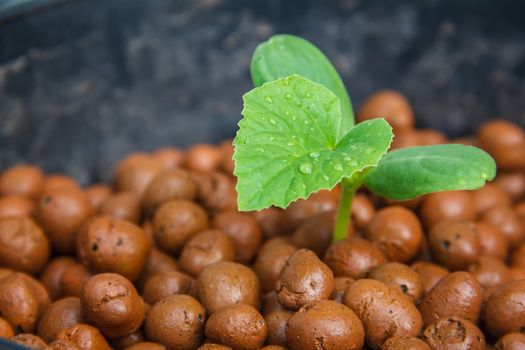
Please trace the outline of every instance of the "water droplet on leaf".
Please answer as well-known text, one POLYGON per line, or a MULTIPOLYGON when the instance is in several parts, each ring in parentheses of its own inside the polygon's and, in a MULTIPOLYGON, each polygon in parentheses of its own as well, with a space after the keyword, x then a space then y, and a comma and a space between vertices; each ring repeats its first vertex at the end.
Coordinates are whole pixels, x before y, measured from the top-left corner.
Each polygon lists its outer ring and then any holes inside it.
POLYGON ((270 96, 266 96, 265 99, 265 101, 269 103, 273 103, 273 101, 271 97, 270 96))
POLYGON ((286 99, 289 100, 293 97, 292 96, 290 93, 286 93, 285 96, 286 99))
POLYGON ((335 163, 334 169, 338 171, 342 171, 343 170, 343 166, 341 164, 337 163, 336 165, 335 163))
POLYGON ((319 157, 320 155, 320 153, 316 152, 312 152, 311 154, 310 152, 310 157, 315 158, 319 157))
POLYGON ((274 119, 270 118, 269 120, 270 124, 275 125, 276 125, 276 121, 274 119))
POLYGON ((312 164, 307 162, 308 163, 302 163, 299 168, 299 171, 303 174, 307 175, 312 173, 312 164))

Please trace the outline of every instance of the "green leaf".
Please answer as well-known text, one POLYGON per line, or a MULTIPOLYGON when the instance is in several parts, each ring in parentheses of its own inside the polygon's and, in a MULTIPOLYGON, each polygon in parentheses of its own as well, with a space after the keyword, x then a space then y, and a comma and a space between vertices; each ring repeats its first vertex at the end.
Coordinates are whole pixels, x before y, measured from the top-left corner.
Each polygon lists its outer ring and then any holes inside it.
POLYGON ((292 75, 263 85, 250 91, 244 95, 243 119, 239 123, 239 129, 233 143, 235 147, 234 157, 235 167, 234 173, 237 177, 238 206, 240 210, 259 210, 273 205, 284 208, 291 202, 300 198, 304 198, 321 189, 331 189, 345 177, 349 177, 365 168, 375 166, 388 149, 392 139, 392 130, 384 119, 376 119, 361 123, 352 129, 342 140, 338 141, 342 118, 339 101, 336 95, 323 86, 300 76, 292 75))
POLYGON ((251 75, 255 86, 259 86, 264 83, 273 81, 277 79, 295 74, 303 76, 328 88, 339 97, 341 106, 342 115, 340 133, 339 138, 342 138, 350 129, 354 123, 354 116, 351 102, 343 82, 336 70, 327 57, 314 45, 305 39, 291 35, 275 35, 266 42, 260 44, 256 49, 253 55, 251 65, 251 75))
POLYGON ((382 158, 378 166, 370 171, 364 178, 364 184, 374 192, 385 197, 400 200, 408 200, 427 193, 452 190, 472 190, 484 186, 485 182, 494 179, 496 172, 496 164, 492 157, 482 150, 475 147, 455 144, 414 147, 392 151, 382 158))

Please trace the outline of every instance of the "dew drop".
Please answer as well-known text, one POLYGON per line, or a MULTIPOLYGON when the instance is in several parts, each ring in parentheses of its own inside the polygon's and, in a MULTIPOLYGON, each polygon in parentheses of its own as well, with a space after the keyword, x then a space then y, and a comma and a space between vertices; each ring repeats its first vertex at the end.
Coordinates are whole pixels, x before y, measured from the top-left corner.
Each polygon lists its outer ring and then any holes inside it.
POLYGON ((294 143, 290 142, 286 144, 289 146, 294 146, 294 143))
POLYGON ((289 100, 293 97, 292 96, 290 93, 286 93, 285 96, 286 99, 289 100))
POLYGON ((312 152, 311 154, 310 152, 310 157, 315 158, 319 157, 320 155, 320 153, 316 152, 312 152))
POLYGON ((304 120, 304 124, 307 125, 309 124, 309 121, 308 120, 304 120))
POLYGON ((349 156, 345 156, 344 159, 345 161, 350 162, 352 159, 353 158, 349 156))
POLYGON ((350 164, 350 165, 355 167, 356 166, 359 164, 355 161, 352 161, 350 164))
POLYGON ((275 137, 271 136, 269 137, 269 141, 274 141, 275 139, 275 137))
POLYGON ((481 173, 481 177, 485 179, 489 176, 485 173, 481 173))
POLYGON ((284 114, 285 116, 289 116, 290 112, 289 111, 285 111, 284 114))
POLYGON ((312 98, 312 94, 308 93, 306 94, 306 98, 312 98))
POLYGON ((302 163, 299 168, 299 171, 303 174, 307 175, 312 173, 312 164, 307 162, 306 163, 302 163))
POLYGON ((326 175, 324 175, 322 176, 325 181, 328 181, 329 179, 330 178, 326 175))
POLYGON ((341 164, 337 163, 336 165, 335 163, 334 169, 337 171, 341 171, 343 170, 343 166, 341 164))
POLYGON ((276 125, 276 121, 274 119, 270 118, 269 120, 270 124, 275 125, 276 125))
POLYGON ((266 96, 265 99, 265 101, 269 103, 273 103, 273 101, 271 97, 270 96, 266 96))

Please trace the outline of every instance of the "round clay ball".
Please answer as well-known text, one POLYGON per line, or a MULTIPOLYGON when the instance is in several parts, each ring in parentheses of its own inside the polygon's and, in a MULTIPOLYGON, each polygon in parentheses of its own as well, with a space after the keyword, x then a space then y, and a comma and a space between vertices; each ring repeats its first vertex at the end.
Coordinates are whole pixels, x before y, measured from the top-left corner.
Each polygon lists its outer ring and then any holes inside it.
POLYGON ((187 152, 185 157, 184 162, 185 167, 191 170, 204 173, 208 173, 218 169, 222 162, 222 154, 221 150, 217 147, 207 144, 198 144, 191 147, 187 152))
POLYGON ((284 310, 276 310, 269 313, 264 317, 267 325, 268 333, 266 344, 275 345, 287 346, 286 333, 287 322, 294 313, 290 311, 284 310))
POLYGON ((414 129, 415 120, 413 111, 409 102, 405 96, 395 91, 385 90, 373 94, 364 102, 359 111, 357 119, 359 122, 375 118, 385 118, 392 127, 395 133, 414 129))
POLYGON ((424 294, 426 294, 443 278, 449 274, 449 271, 441 266, 430 262, 418 261, 411 265, 412 269, 418 273, 423 283, 424 294))
POLYGON ((105 273, 92 276, 83 287, 80 299, 86 320, 100 329, 107 337, 112 338, 122 337, 135 331, 140 327, 144 319, 145 313, 145 308, 144 303, 129 280, 115 273, 105 273))
POLYGON ((510 172, 504 173, 498 172, 497 176, 494 183, 507 193, 513 200, 517 200, 521 198, 525 195, 525 175, 523 172, 517 171, 515 172, 510 172))
POLYGON ((389 261, 407 262, 413 259, 421 247, 423 236, 421 225, 418 218, 412 211, 400 206, 392 206, 383 209, 376 213, 366 228, 364 237, 378 246, 383 252, 389 261))
POLYGON ((33 334, 23 333, 15 336, 10 339, 12 342, 33 350, 49 350, 49 348, 44 340, 33 334))
POLYGON ((438 282, 425 296, 419 306, 419 309, 423 318, 425 325, 428 325, 442 318, 451 317, 458 317, 472 321, 473 323, 477 323, 481 310, 483 298, 483 290, 472 274, 462 271, 449 274, 438 282))
MULTIPOLYGON (((323 257, 325 253, 332 243, 332 239, 335 223, 335 211, 324 211, 304 220, 294 232, 290 239, 290 243, 299 248, 309 249, 315 252, 319 257, 323 257)), ((347 237, 352 237, 354 234, 354 230, 351 223, 348 228, 347 237)))
POLYGON ((152 305, 153 305, 163 299, 176 294, 188 294, 193 295, 195 292, 195 280, 191 277, 181 272, 175 271, 163 273, 154 275, 148 279, 144 287, 143 294, 144 301, 152 305))
POLYGON ((368 279, 361 279, 350 285, 346 290, 343 299, 343 303, 355 312, 363 324, 365 331, 367 345, 373 348, 378 348, 389 338, 393 336, 399 336, 416 337, 419 333, 423 325, 420 313, 409 298, 404 295, 397 287, 389 286, 379 281, 368 279))
POLYGON ((394 336, 385 341, 381 347, 382 350, 430 350, 430 348, 427 343, 426 343, 420 339, 413 337, 394 336))
MULTIPOLYGON (((113 348, 118 349, 126 349, 134 345, 139 343, 144 342, 144 333, 141 328, 138 330, 121 338, 113 339, 110 343, 110 344, 113 348)), ((160 343, 159 346, 161 346, 160 343)))
POLYGON ((466 191, 448 191, 444 192, 433 193, 425 196, 421 208, 421 216, 426 227, 431 228, 439 222, 443 220, 456 220, 471 221, 475 219, 477 212, 475 203, 470 192, 466 191))
POLYGON ((139 276, 151 252, 151 244, 149 239, 141 228, 127 221, 116 219, 106 216, 100 216, 94 218, 84 225, 76 237, 76 251, 78 259, 91 270, 95 273, 104 272, 112 272, 117 273, 133 281, 139 276))
POLYGON ((75 345, 82 350, 111 350, 111 348, 104 337, 97 328, 90 325, 81 323, 69 327, 59 332, 55 341, 56 342, 62 342, 75 345))
POLYGON ((285 263, 288 259, 297 249, 295 246, 286 243, 278 244, 272 243, 272 241, 267 241, 259 251, 253 269, 259 278, 263 292, 267 293, 274 290, 275 284, 285 263))
POLYGON ((111 188, 109 186, 102 184, 94 184, 84 189, 84 192, 88 199, 92 207, 96 212, 100 207, 112 194, 111 188))
POLYGON ((75 296, 80 297, 82 289, 86 282, 91 278, 92 274, 87 267, 81 264, 77 263, 73 263, 73 264, 65 268, 60 279, 60 288, 62 296, 75 296))
POLYGON ((179 259, 179 262, 183 270, 192 276, 197 277, 207 266, 224 261, 233 261, 235 257, 235 247, 230 237, 218 230, 205 230, 192 237, 184 246, 179 259))
POLYGON ((282 225, 283 233, 292 233, 307 219, 312 217, 317 214, 324 212, 337 210, 338 198, 328 191, 320 191, 311 195, 306 199, 300 199, 290 204, 283 212, 281 223, 282 225))
POLYGON ((192 202, 184 200, 171 200, 161 205, 156 211, 153 219, 154 233, 156 241, 161 249, 171 254, 179 253, 186 241, 199 232, 205 230, 208 226, 208 217, 206 212, 199 206, 192 202))
POLYGON ((340 303, 342 303, 345 290, 355 281, 353 278, 347 277, 336 277, 334 280, 334 289, 331 296, 331 299, 340 303))
POLYGON ((80 227, 92 216, 93 210, 87 197, 81 190, 60 188, 45 191, 38 202, 37 211, 37 215, 41 224, 51 240, 54 250, 61 254, 68 254, 73 252, 75 236, 80 227))
POLYGON ((356 279, 364 278, 374 268, 387 262, 387 259, 381 250, 369 241, 359 238, 351 238, 339 241, 332 244, 326 253, 323 260, 330 268, 336 277, 350 277, 356 279))
POLYGON ((196 173, 193 174, 194 179, 198 182, 198 191, 197 198, 200 204, 208 210, 212 214, 216 214, 223 211, 237 211, 237 194, 234 181, 231 178, 224 174, 219 172, 213 172, 208 174, 196 173))
POLYGON ((421 145, 434 145, 443 144, 447 143, 447 139, 446 135, 441 132, 438 131, 433 129, 420 129, 416 131, 419 135, 421 143, 421 145))
POLYGON ((102 215, 106 215, 118 219, 128 221, 134 223, 139 223, 141 216, 141 209, 139 199, 137 195, 131 192, 122 192, 112 195, 105 200, 99 208, 98 212, 102 215))
POLYGON ((231 347, 213 343, 205 343, 196 350, 232 350, 232 348, 231 347))
POLYGON ((252 212, 253 217, 256 219, 263 232, 263 236, 268 239, 269 238, 280 235, 282 232, 281 226, 282 214, 282 210, 274 207, 270 207, 259 211, 252 212))
POLYGON ((15 165, 5 170, 0 177, 0 195, 17 195, 27 197, 31 199, 37 199, 43 188, 44 176, 42 172, 38 167, 24 164, 15 165))
POLYGON ((481 247, 481 254, 489 256, 492 256, 501 260, 505 260, 508 254, 509 247, 509 243, 507 238, 498 228, 484 222, 476 222, 476 228, 481 247))
POLYGON ((141 342, 126 348, 126 350, 166 350, 166 347, 162 345, 156 343, 148 342, 141 342))
POLYGON ((176 260, 172 257, 168 255, 157 249, 153 249, 139 277, 135 282, 136 287, 137 286, 138 290, 142 291, 146 283, 151 277, 155 275, 179 270, 178 269, 178 265, 176 260))
POLYGON ((495 207, 504 206, 511 206, 511 197, 502 189, 498 186, 491 183, 487 183, 486 185, 479 189, 472 192, 473 199, 477 208, 477 212, 480 214, 491 208, 495 207))
POLYGON ((439 223, 430 230, 428 237, 428 244, 433 260, 438 263, 452 270, 466 270, 468 266, 475 263, 479 257, 481 247, 475 225, 469 222, 461 221, 452 221, 446 220, 439 223))
POLYGON ((164 299, 153 305, 146 318, 145 325, 146 338, 162 344, 169 349, 192 350, 199 346, 202 342, 206 317, 205 309, 197 300, 187 295, 173 295, 164 299))
POLYGON ((481 218, 481 221, 485 222, 497 228, 507 237, 510 247, 517 245, 525 239, 525 227, 522 219, 518 215, 514 209, 510 207, 495 207, 484 212, 481 218))
POLYGON ((58 190, 80 190, 80 187, 77 181, 73 178, 65 175, 59 174, 51 174, 46 176, 44 180, 43 192, 58 190))
POLYGON ((261 348, 265 342, 267 335, 267 326, 263 317, 256 309, 249 305, 241 304, 236 304, 227 307, 211 315, 206 323, 205 330, 206 338, 213 342, 225 345, 235 349, 240 349, 253 350, 261 348))
POLYGON ((485 338, 483 334, 475 324, 468 320, 455 317, 450 318, 446 317, 438 320, 431 324, 424 330, 422 338, 429 345, 432 350, 447 349, 470 350, 485 350, 485 338))
POLYGON ((286 308, 292 310, 297 310, 308 303, 325 299, 329 299, 334 288, 334 277, 330 268, 317 257, 314 252, 306 249, 299 249, 291 255, 284 265, 275 286, 275 291, 277 292, 279 303, 286 308))
POLYGON ((351 221, 355 226, 356 229, 361 230, 365 228, 370 222, 375 215, 376 211, 374 206, 371 200, 366 195, 362 194, 357 194, 353 200, 351 211, 351 221))
POLYGON ((492 155, 496 161, 498 168, 505 170, 523 169, 525 165, 525 132, 519 126, 508 121, 495 119, 485 123, 478 129, 477 136, 482 148, 492 155))
POLYGON ((233 243, 235 248, 235 261, 242 263, 247 264, 252 262, 262 241, 262 231, 257 221, 252 216, 245 213, 230 211, 225 211, 215 216, 212 222, 212 227, 224 233, 229 236, 233 243))
POLYGON ((46 290, 40 283, 31 277, 21 272, 14 272, 0 279, 0 314, 11 326, 16 333, 33 333, 37 326, 38 321, 43 314, 45 310, 50 304, 50 300, 46 290))
POLYGON ((278 300, 278 296, 276 292, 272 291, 264 295, 262 300, 263 306, 264 315, 266 315, 274 311, 281 310, 285 310, 278 300))
POLYGON ((510 333, 503 336, 496 342, 495 346, 495 350, 516 350, 525 349, 525 334, 521 333, 510 333))
POLYGON ((17 195, 8 195, 0 197, 0 217, 21 216, 30 217, 34 216, 36 208, 34 201, 26 197, 21 196, 17 195))
POLYGON ((484 311, 484 317, 486 329, 495 337, 500 337, 508 333, 517 332, 522 332, 525 328, 525 280, 521 280, 506 284, 492 293, 485 306, 484 311))
POLYGON ((182 169, 176 169, 174 170, 167 170, 160 173, 154 178, 148 186, 142 198, 142 207, 146 213, 151 214, 163 203, 173 199, 179 199, 192 201, 196 198, 198 189, 198 184, 192 177, 190 173, 182 169))
POLYGON ((378 266, 371 271, 369 278, 380 281, 388 285, 397 287, 416 304, 418 304, 424 292, 422 279, 418 273, 408 266, 404 264, 393 262, 378 266))
POLYGON ((197 293, 201 302, 209 313, 211 314, 231 305, 240 303, 250 305, 256 308, 260 307, 260 286, 259 281, 255 273, 249 268, 243 265, 232 262, 219 262, 205 268, 199 275, 197 279, 197 293))
POLYGON ((173 147, 166 148, 162 148, 157 150, 150 155, 162 165, 164 169, 174 169, 179 168, 182 164, 185 156, 184 152, 180 149, 173 147))
POLYGON ((79 323, 83 323, 82 311, 79 297, 67 297, 62 299, 61 299, 54 302, 48 307, 40 319, 37 330, 37 334, 48 343, 56 339, 58 333, 62 330, 79 323))
POLYGON ((347 307, 334 301, 328 300, 322 300, 305 305, 289 319, 286 331, 286 336, 288 344, 291 350, 311 350, 322 349, 329 350, 346 349, 350 350, 355 349, 361 349, 364 343, 365 332, 362 323, 353 311, 347 307))
POLYGON ((511 274, 509 268, 500 260, 490 256, 480 256, 477 262, 469 267, 468 270, 476 279, 481 286, 485 289, 502 285, 511 281, 511 274))
POLYGON ((141 197, 142 195, 153 178, 163 170, 162 164, 157 160, 149 155, 139 153, 137 154, 133 154, 123 159, 116 168, 114 179, 115 189, 119 192, 127 191, 132 192, 141 197))
POLYGON ((49 258, 50 254, 50 245, 47 237, 39 226, 30 218, 20 216, 18 217, 0 217, 0 266, 8 267, 13 269, 31 274, 35 274, 39 272, 43 269, 49 258))
POLYGON ((40 281, 45 288, 48 292, 51 300, 56 300, 63 296, 63 292, 62 288, 61 283, 62 276, 65 270, 70 266, 76 263, 74 259, 70 257, 66 256, 58 257, 51 260, 46 266, 40 276, 40 281))
POLYGON ((14 336, 14 332, 10 324, 5 319, 0 317, 0 338, 10 338, 14 336))

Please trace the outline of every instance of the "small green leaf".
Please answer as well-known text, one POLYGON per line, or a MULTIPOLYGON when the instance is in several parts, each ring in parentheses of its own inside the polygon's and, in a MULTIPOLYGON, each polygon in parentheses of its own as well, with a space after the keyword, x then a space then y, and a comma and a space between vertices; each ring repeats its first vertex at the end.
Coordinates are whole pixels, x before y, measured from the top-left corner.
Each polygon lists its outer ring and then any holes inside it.
POLYGON ((251 75, 255 86, 294 74, 300 75, 325 86, 338 96, 340 100, 342 116, 339 138, 342 138, 350 129, 354 123, 354 116, 351 102, 343 82, 336 70, 327 57, 314 45, 305 39, 291 35, 275 35, 268 40, 257 47, 253 55, 251 65, 251 75))
POLYGON ((392 151, 382 158, 378 166, 370 171, 364 179, 364 184, 374 192, 385 197, 400 200, 408 200, 427 193, 452 190, 472 190, 484 186, 485 182, 494 179, 496 172, 496 164, 492 157, 482 150, 475 147, 455 144, 414 147, 392 151))
POLYGON ((331 189, 345 177, 349 177, 365 168, 375 166, 388 149, 392 139, 391 127, 382 119, 376 119, 361 123, 355 127, 342 139, 338 140, 342 118, 339 101, 336 95, 323 86, 300 76, 294 75, 264 84, 244 95, 243 119, 239 123, 239 130, 234 140, 235 174, 238 178, 237 188, 239 209, 244 211, 261 209, 274 205, 284 208, 291 202, 300 198, 304 198, 321 189, 331 189))

